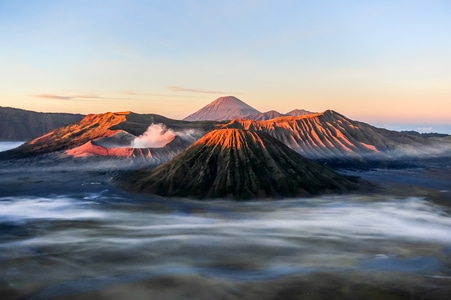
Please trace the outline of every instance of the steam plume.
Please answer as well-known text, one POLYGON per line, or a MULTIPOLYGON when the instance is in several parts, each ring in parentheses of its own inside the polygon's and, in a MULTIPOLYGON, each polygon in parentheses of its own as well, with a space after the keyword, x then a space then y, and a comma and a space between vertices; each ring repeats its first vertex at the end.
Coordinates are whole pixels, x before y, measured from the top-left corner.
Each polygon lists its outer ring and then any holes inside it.
POLYGON ((175 138, 176 134, 172 129, 168 129, 164 124, 151 124, 145 132, 140 136, 134 139, 131 143, 131 147, 136 148, 160 148, 165 146, 169 143, 175 138))

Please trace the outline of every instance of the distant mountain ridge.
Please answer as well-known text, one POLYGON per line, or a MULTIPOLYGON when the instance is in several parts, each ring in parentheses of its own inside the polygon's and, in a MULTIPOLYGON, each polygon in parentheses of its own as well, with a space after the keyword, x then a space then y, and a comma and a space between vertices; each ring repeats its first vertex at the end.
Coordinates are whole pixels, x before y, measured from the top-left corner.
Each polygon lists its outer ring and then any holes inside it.
POLYGON ((57 128, 80 121, 84 116, 80 114, 58 113, 47 113, 37 112, 7 107, 0 107, 0 141, 26 141, 40 136, 57 128))
POLYGON ((199 110, 184 118, 185 121, 203 121, 207 120, 214 121, 218 121, 238 119, 249 119, 259 121, 272 119, 284 116, 298 116, 307 115, 313 113, 302 109, 295 109, 285 114, 272 110, 265 112, 261 112, 250 106, 241 100, 233 96, 227 96, 216 99, 199 110))
POLYGON ((315 113, 301 109, 296 109, 284 114, 280 113, 274 110, 272 110, 254 115, 249 115, 244 118, 247 119, 257 121, 264 121, 273 119, 281 117, 292 116, 303 116, 312 114, 316 114, 315 113))
POLYGON ((312 114, 315 112, 311 112, 303 109, 295 109, 291 111, 285 114, 285 115, 292 116, 302 116, 312 114))

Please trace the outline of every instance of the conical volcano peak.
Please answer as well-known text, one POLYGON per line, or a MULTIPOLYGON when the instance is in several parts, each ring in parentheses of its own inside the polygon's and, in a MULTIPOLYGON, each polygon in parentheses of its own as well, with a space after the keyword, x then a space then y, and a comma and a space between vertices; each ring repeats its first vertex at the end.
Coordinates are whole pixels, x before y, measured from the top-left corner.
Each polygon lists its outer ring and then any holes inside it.
POLYGON ((265 148, 265 145, 261 137, 258 133, 247 130, 235 129, 218 129, 208 133, 202 138, 195 143, 195 145, 215 146, 216 147, 235 149, 242 149, 247 148, 251 146, 257 146, 265 148))
POLYGON ((167 196, 205 198, 229 198, 236 199, 269 198, 304 196, 326 192, 339 192, 354 189, 359 185, 348 178, 303 157, 292 150, 279 141, 264 132, 239 129, 220 129, 210 132, 169 162, 150 170, 143 170, 134 174, 129 174, 121 180, 123 186, 133 191, 167 196))
POLYGON ((217 105, 226 105, 232 107, 251 107, 244 102, 236 97, 232 96, 224 96, 218 98, 206 106, 217 105))
POLYGON ((246 117, 250 115, 259 114, 260 112, 247 104, 241 100, 233 96, 224 96, 226 97, 221 97, 215 100, 196 112, 186 117, 184 120, 189 121, 194 121, 215 120, 213 121, 228 120, 238 118, 242 118, 246 117))

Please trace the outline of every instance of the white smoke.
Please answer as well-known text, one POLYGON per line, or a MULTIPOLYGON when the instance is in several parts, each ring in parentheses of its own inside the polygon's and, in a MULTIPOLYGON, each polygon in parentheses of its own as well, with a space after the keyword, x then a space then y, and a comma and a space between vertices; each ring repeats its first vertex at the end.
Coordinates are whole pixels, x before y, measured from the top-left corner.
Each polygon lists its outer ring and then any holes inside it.
POLYGON ((148 128, 143 134, 136 138, 131 142, 131 148, 158 148, 165 147, 169 143, 175 138, 176 134, 172 129, 168 129, 164 124, 151 124, 148 128))

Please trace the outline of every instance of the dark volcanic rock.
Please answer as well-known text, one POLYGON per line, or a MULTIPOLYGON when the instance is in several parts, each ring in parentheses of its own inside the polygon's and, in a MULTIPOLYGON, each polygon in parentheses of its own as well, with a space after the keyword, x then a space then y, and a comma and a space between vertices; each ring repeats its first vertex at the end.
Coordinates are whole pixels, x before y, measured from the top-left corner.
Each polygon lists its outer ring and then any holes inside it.
POLYGON ((210 132, 171 161, 152 170, 142 170, 119 179, 119 183, 127 189, 137 192, 142 192, 166 196, 205 198, 231 198, 235 199, 268 198, 290 196, 306 196, 314 194, 329 192, 342 192, 357 188, 358 184, 353 180, 303 157, 266 133, 234 129, 221 129, 210 132))

